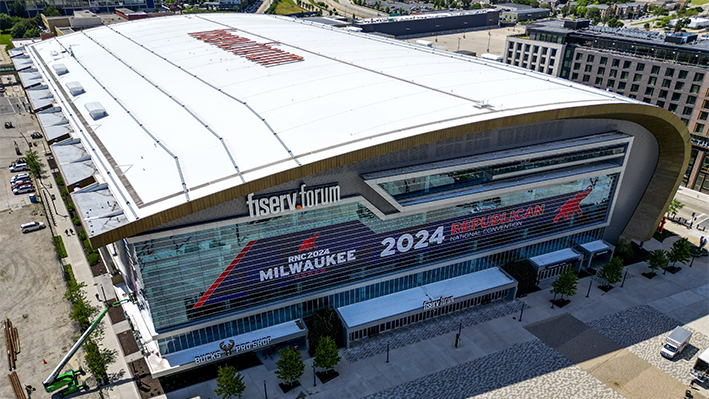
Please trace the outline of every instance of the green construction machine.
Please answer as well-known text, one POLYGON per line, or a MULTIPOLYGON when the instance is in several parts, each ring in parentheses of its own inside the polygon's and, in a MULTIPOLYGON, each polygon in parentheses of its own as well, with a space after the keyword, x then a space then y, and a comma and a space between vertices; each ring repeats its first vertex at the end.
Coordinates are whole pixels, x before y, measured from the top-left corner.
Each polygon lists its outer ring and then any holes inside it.
POLYGON ((111 307, 119 306, 124 303, 129 302, 129 300, 122 300, 107 305, 105 309, 101 312, 97 318, 82 335, 50 375, 43 383, 46 392, 53 392, 64 387, 67 387, 59 393, 61 397, 79 391, 82 387, 87 388, 86 383, 79 383, 79 375, 85 375, 84 369, 80 368, 76 370, 70 370, 60 374, 62 368, 66 365, 76 352, 98 325, 107 313, 111 307))

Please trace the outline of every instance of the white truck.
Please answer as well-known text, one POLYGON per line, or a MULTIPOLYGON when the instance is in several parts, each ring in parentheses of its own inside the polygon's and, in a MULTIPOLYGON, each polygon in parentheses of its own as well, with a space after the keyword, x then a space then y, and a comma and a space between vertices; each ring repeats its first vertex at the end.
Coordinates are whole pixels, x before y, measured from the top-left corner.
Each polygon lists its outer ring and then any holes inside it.
POLYGON ((694 367, 690 373, 693 378, 697 380, 701 383, 704 383, 709 375, 709 348, 699 355, 694 366, 694 367))
POLYGON ((683 349, 687 346, 693 333, 679 326, 671 332, 667 338, 665 343, 661 350, 661 355, 666 358, 673 359, 677 354, 681 353, 683 349))

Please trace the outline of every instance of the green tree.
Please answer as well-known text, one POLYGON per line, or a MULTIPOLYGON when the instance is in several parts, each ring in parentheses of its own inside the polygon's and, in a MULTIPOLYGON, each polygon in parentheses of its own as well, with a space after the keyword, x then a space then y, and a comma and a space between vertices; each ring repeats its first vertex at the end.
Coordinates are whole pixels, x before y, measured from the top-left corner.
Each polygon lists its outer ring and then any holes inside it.
POLYGON ((686 238, 681 238, 673 243, 671 250, 668 255, 668 261, 673 262, 673 268, 677 262, 685 263, 690 260, 691 256, 691 245, 686 238))
POLYGON ((241 399, 245 390, 245 385, 243 381, 243 376, 237 372, 237 369, 231 366, 224 366, 218 368, 218 375, 216 379, 217 389, 213 392, 222 399, 230 399, 232 396, 241 399))
POLYGON ((45 16, 49 17, 60 16, 60 12, 53 6, 49 5, 44 8, 42 12, 45 16))
POLYGON ((692 21, 688 18, 680 18, 675 24, 674 31, 675 33, 679 32, 684 28, 688 26, 691 22, 692 21))
POLYGON ((331 370, 338 364, 341 359, 339 355, 335 341, 331 338, 327 336, 321 338, 315 353, 314 360, 314 367, 323 368, 327 371, 331 370))
POLYGON ((290 347, 285 347, 279 351, 280 359, 276 363, 277 367, 276 374, 286 385, 291 385, 303 375, 305 366, 302 360, 300 351, 290 347))
POLYGON ((620 238, 616 244, 615 250, 615 254, 626 260, 632 258, 634 255, 634 251, 632 245, 632 243, 628 240, 620 238))
POLYGON ((85 358, 86 365, 93 375, 97 378, 107 379, 107 367, 116 360, 116 351, 100 347, 98 343, 92 338, 88 338, 84 343, 84 347, 86 351, 85 358))
POLYGON ((19 1, 15 1, 11 6, 10 9, 12 12, 14 16, 20 17, 24 17, 26 11, 24 3, 19 1))
POLYGON ((34 24, 26 20, 22 20, 22 21, 15 23, 11 30, 11 36, 14 38, 23 38, 28 30, 35 28, 34 24))
POLYGON ((653 272, 661 268, 665 268, 668 264, 667 251, 660 249, 658 249, 653 251, 648 254, 648 261, 647 259, 649 269, 653 272))
POLYGON ((8 15, 3 13, 1 14, 0 15, 0 30, 5 31, 11 29, 13 25, 12 20, 12 18, 8 15))
POLYGON ((571 296, 575 295, 577 288, 578 278, 574 272, 573 269, 569 268, 560 275, 552 284, 552 288, 551 293, 560 295, 562 300, 564 296, 571 296))
POLYGON ((679 200, 675 199, 673 199, 670 204, 667 210, 666 214, 669 215, 676 215, 678 211, 682 209, 685 206, 679 200))
POLYGON ((35 27, 32 28, 27 30, 23 36, 23 38, 36 38, 40 37, 40 33, 39 28, 35 27))
POLYGON ((341 334, 341 325, 338 317, 336 313, 333 309, 320 309, 313 314, 312 324, 309 329, 308 339, 311 350, 311 355, 315 353, 313 351, 317 349, 320 338, 327 336, 334 339, 341 334))
POLYGON ((610 262, 606 263, 598 272, 596 276, 599 279, 606 282, 606 285, 612 286, 614 284, 618 283, 622 279, 623 267, 623 262, 621 258, 617 257, 613 257, 610 262))
POLYGON ((38 156, 37 152, 33 150, 29 150, 25 156, 25 160, 32 174, 36 178, 40 178, 45 165, 38 156))

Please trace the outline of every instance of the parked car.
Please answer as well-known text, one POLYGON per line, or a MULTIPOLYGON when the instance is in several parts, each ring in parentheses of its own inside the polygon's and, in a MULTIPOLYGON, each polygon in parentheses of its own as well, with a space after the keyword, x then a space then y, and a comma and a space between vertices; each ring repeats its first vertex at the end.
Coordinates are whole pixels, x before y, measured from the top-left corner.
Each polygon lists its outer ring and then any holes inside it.
POLYGON ((9 122, 5 122, 4 127, 7 129, 12 128, 14 127, 12 123, 12 122, 7 121, 9 122))
POLYGON ((41 133, 37 132, 32 132, 31 134, 31 138, 34 139, 41 139, 43 137, 41 133))
POLYGON ((33 221, 33 222, 26 223, 21 225, 21 229, 22 233, 26 233, 38 230, 40 230, 46 227, 44 223, 40 222, 33 221))
POLYGON ((36 191, 32 185, 23 185, 25 186, 21 186, 15 189, 13 189, 13 194, 17 195, 27 193, 36 191))
POLYGON ((27 171, 29 170, 29 166, 25 163, 18 163, 15 165, 10 167, 10 172, 16 172, 27 171))
POLYGON ((11 178, 10 183, 12 184, 19 180, 23 180, 31 178, 29 177, 31 176, 27 173, 23 173, 15 175, 11 178))
POLYGON ((11 188, 14 189, 24 185, 31 185, 32 183, 28 177, 27 179, 19 180, 11 184, 11 188))

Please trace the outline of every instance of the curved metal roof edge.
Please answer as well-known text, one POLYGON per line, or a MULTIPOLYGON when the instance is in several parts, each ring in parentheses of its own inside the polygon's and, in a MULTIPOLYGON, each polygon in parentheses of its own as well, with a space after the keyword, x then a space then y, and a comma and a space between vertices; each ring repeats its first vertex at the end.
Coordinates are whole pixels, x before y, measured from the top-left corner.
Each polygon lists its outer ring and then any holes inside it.
POLYGON ((141 233, 182 217, 258 191, 352 163, 429 143, 486 131, 546 121, 569 119, 617 119, 636 123, 651 132, 657 140, 660 151, 657 166, 636 210, 630 219, 622 234, 625 238, 644 240, 649 238, 660 221, 680 183, 689 161, 691 147, 689 143, 690 136, 687 128, 678 117, 664 109, 639 103, 614 103, 564 108, 534 112, 486 120, 439 130, 378 145, 339 155, 278 173, 212 194, 132 222, 115 229, 89 238, 95 248, 141 233))

